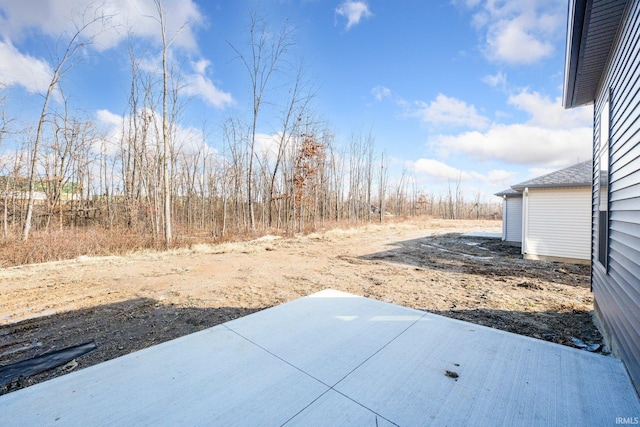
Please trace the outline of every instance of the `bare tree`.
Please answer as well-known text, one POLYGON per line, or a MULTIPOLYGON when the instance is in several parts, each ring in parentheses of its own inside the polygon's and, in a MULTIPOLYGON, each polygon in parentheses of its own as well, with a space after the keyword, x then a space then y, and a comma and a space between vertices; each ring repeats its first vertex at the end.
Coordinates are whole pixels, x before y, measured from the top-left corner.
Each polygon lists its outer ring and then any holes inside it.
POLYGON ((163 144, 162 167, 163 185, 164 207, 164 231, 165 245, 170 246, 172 239, 171 216, 171 193, 169 172, 170 154, 170 143, 169 138, 170 130, 168 120, 168 114, 167 99, 169 95, 168 81, 169 75, 167 64, 167 53, 170 46, 179 34, 182 28, 178 30, 171 40, 167 41, 167 35, 166 14, 163 8, 161 0, 155 0, 156 7, 158 16, 157 19, 160 25, 162 42, 162 76, 163 80, 162 99, 162 136, 163 144))
POLYGON ((372 208, 372 196, 373 174, 374 141, 373 138, 372 131, 370 130, 365 140, 365 144, 364 148, 365 152, 365 168, 364 172, 365 186, 366 212, 366 218, 369 222, 371 218, 372 208))
POLYGON ((480 190, 476 190, 475 192, 474 190, 473 204, 474 202, 473 208, 476 212, 476 220, 479 220, 480 216, 481 202, 482 194, 480 190))
MULTIPOLYGON (((10 119, 7 119, 4 107, 4 97, 0 97, 0 146, 1 146, 4 138, 9 132, 9 124, 14 120, 10 119)), ((0 92, 4 88, 4 84, 0 83, 0 92)))
POLYGON ((381 154, 380 166, 380 170, 378 180, 379 189, 378 187, 379 195, 379 219, 380 223, 384 223, 385 209, 385 205, 386 189, 388 178, 388 167, 385 163, 385 154, 383 151, 381 154))
POLYGON ((270 81, 273 75, 279 68, 284 56, 289 52, 293 44, 293 31, 287 23, 283 25, 279 33, 275 34, 271 32, 264 18, 258 17, 254 10, 251 14, 248 30, 248 52, 243 52, 232 44, 229 43, 248 72, 251 86, 253 101, 252 110, 251 129, 249 137, 249 153, 246 186, 247 184, 247 199, 250 225, 251 229, 255 229, 255 218, 253 206, 254 201, 253 176, 253 170, 258 122, 259 116, 270 81))
POLYGON ((92 38, 83 38, 83 33, 93 24, 106 18, 103 16, 98 16, 79 26, 66 44, 57 60, 52 76, 46 91, 37 127, 36 134, 31 151, 31 161, 29 169, 28 188, 28 201, 27 212, 22 233, 22 241, 28 240, 29 235, 32 224, 32 220, 34 205, 34 195, 35 187, 36 169, 45 122, 48 114, 49 103, 61 79, 64 75, 74 64, 76 58, 76 54, 83 48, 92 42, 92 38))
POLYGON ((71 182, 71 165, 79 160, 78 156, 82 151, 83 146, 90 144, 93 139, 93 124, 89 121, 83 121, 76 118, 69 117, 69 113, 66 99, 63 99, 64 107, 63 114, 56 115, 53 121, 54 129, 52 143, 45 147, 45 176, 44 189, 47 195, 48 209, 46 227, 50 225, 53 216, 57 209, 59 216, 59 228, 63 227, 63 218, 62 199, 65 189, 72 200, 77 192, 77 183, 71 182))
MULTIPOLYGON (((8 202, 9 190, 11 182, 11 178, 8 173, 5 176, 4 189, 2 190, 3 196, 3 237, 7 239, 8 233, 8 202)), ((4 106, 4 98, 0 98, 0 145, 1 147, 5 135, 9 133, 9 123, 12 121, 6 118, 4 106)), ((8 166, 2 163, 2 170, 8 171, 8 166)), ((5 86, 0 84, 0 90, 5 86)))
POLYGON ((304 79, 304 67, 301 63, 297 70, 296 76, 293 84, 289 91, 289 96, 288 101, 281 114, 281 127, 279 132, 278 149, 272 170, 269 179, 268 198, 267 202, 268 208, 268 226, 273 227, 273 208, 275 193, 275 189, 277 178, 291 139, 299 133, 303 118, 306 115, 309 103, 314 94, 308 89, 308 84, 304 79))
POLYGON ((131 83, 128 102, 129 114, 122 122, 122 137, 120 144, 121 168, 125 208, 128 228, 137 229, 140 203, 140 178, 143 158, 142 153, 143 145, 141 136, 147 133, 141 127, 147 121, 141 120, 139 108, 140 104, 140 86, 144 86, 141 81, 143 77, 140 72, 140 61, 137 57, 130 34, 129 39, 129 55, 131 70, 131 83))

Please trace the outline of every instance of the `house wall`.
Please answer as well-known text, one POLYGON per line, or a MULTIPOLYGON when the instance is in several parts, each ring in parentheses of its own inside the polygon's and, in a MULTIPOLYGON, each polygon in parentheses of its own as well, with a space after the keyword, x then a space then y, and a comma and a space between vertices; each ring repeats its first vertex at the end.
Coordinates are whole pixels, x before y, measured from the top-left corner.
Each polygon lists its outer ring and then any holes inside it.
POLYGON ((580 188, 546 189, 529 189, 526 198, 524 218, 525 223, 523 239, 523 254, 528 258, 556 258, 566 260, 590 260, 591 232, 591 189, 587 187, 580 188))
POLYGON ((522 243, 522 196, 506 197, 503 202, 503 240, 509 243, 522 243))
POLYGON ((618 40, 614 46, 595 102, 594 121, 594 163, 592 251, 592 287, 596 303, 596 311, 605 336, 615 355, 623 360, 638 391, 640 392, 640 78, 640 1, 632 0, 622 21, 618 40), (600 129, 599 117, 608 97, 610 104, 609 197, 609 208, 608 269, 598 262, 598 200, 600 159, 598 153, 600 129))

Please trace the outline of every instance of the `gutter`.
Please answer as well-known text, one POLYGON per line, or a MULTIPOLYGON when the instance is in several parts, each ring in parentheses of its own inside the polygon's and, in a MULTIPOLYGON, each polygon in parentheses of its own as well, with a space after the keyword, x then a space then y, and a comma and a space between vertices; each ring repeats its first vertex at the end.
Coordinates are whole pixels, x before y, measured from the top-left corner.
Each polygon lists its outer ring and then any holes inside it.
POLYGON ((587 10, 591 10, 593 0, 570 0, 568 7, 567 40, 565 55, 565 65, 564 70, 565 80, 563 86, 563 106, 565 109, 577 106, 575 102, 575 93, 576 81, 578 76, 579 62, 581 62, 580 52, 583 51, 586 40, 583 36, 586 32, 587 21, 586 16, 587 10))
POLYGON ((521 252, 523 255, 527 253, 527 234, 528 203, 528 195, 529 189, 528 187, 523 190, 523 198, 522 221, 522 239, 521 252))
POLYGON ((583 182, 579 183, 574 183, 552 184, 533 185, 521 186, 517 185, 511 187, 517 191, 522 191, 526 188, 537 189, 542 189, 565 188, 570 188, 591 187, 591 182, 583 182))

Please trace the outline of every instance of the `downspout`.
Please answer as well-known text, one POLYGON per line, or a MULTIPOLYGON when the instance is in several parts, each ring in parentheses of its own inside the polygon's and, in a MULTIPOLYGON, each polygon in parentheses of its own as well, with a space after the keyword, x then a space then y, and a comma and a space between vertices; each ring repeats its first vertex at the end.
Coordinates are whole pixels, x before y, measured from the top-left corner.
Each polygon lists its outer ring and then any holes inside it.
POLYGON ((507 212, 508 210, 507 199, 506 195, 503 195, 503 207, 502 228, 502 241, 506 241, 507 235, 506 229, 507 225, 507 212))
POLYGON ((527 222, 528 216, 528 187, 523 190, 523 199, 522 222, 522 239, 521 252, 523 255, 527 253, 527 238, 526 240, 528 226, 527 222))

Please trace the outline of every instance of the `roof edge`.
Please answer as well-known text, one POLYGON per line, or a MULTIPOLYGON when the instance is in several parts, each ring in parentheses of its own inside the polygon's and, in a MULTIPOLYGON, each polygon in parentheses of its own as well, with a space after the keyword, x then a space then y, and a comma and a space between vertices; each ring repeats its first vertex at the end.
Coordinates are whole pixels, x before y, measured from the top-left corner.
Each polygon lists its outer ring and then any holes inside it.
POLYGON ((568 188, 591 187, 591 183, 578 182, 574 183, 550 184, 543 184, 523 185, 525 186, 519 185, 515 185, 511 187, 513 189, 517 191, 522 191, 526 188, 535 189, 540 189, 563 188, 568 188))
POLYGON ((575 96, 574 97, 578 66, 580 59, 580 55, 584 42, 583 34, 587 31, 585 27, 587 24, 585 19, 586 11, 588 10, 587 5, 592 0, 570 0, 568 6, 567 41, 565 55, 565 63, 563 91, 563 107, 566 109, 576 107, 575 96))
POLYGON ((522 197, 522 193, 519 191, 513 189, 513 188, 509 188, 504 190, 497 193, 494 193, 495 196, 502 197, 522 197))
POLYGON ((556 188, 579 187, 590 187, 592 183, 592 168, 593 164, 591 159, 590 159, 559 170, 554 171, 513 185, 510 188, 516 191, 521 191, 527 188, 556 188))

